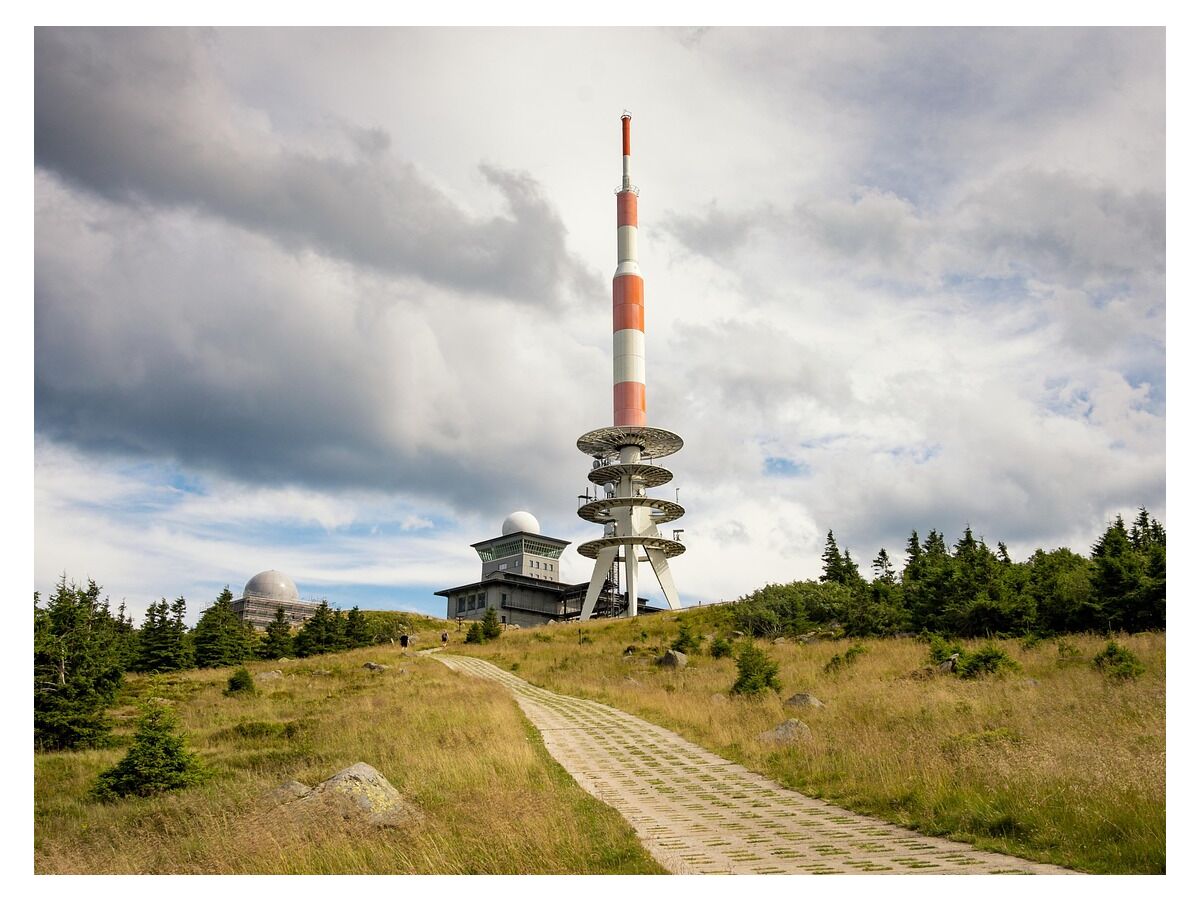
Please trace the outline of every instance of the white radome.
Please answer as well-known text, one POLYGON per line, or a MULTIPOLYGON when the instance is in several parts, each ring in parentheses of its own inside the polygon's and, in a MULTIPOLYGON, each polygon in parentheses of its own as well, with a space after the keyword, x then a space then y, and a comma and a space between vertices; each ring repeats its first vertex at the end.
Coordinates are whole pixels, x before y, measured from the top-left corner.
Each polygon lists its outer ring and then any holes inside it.
POLYGON ((540 534, 540 526, 537 519, 530 513, 526 511, 514 511, 504 521, 502 527, 502 536, 518 532, 525 532, 535 534, 540 534))
POLYGON ((285 573, 275 570, 266 570, 252 577, 246 584, 242 596, 253 596, 270 600, 283 601, 299 601, 299 596, 297 588, 293 580, 285 573))

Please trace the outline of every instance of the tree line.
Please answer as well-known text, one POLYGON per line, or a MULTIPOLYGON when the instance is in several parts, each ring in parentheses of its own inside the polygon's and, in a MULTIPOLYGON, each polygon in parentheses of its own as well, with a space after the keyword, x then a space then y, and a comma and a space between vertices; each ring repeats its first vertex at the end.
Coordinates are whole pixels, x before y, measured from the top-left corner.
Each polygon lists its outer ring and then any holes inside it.
POLYGON ((1087 558, 1064 547, 1049 551, 1038 549, 1026 561, 1012 561, 1003 541, 994 550, 974 535, 969 525, 951 548, 940 531, 931 530, 923 541, 914 529, 907 542, 903 568, 898 574, 885 548, 872 561, 869 582, 847 549, 839 548, 832 530, 827 533, 820 579, 767 585, 740 599, 734 614, 743 632, 761 636, 801 634, 823 626, 838 626, 849 636, 873 636, 925 632, 966 637, 1154 630, 1166 627, 1166 535, 1164 527, 1142 507, 1129 527, 1119 515, 1096 540, 1087 558))
POLYGON ((398 637, 407 627, 401 614, 365 613, 355 606, 346 614, 323 601, 295 634, 281 607, 263 634, 241 620, 232 607, 233 595, 227 586, 190 629, 185 625, 186 601, 182 596, 170 603, 164 599, 148 607, 141 627, 136 629, 122 602, 114 614, 94 580, 83 587, 67 582, 65 574, 43 607, 39 593, 34 592, 34 742, 37 749, 52 750, 103 745, 110 729, 104 711, 115 702, 125 672, 161 673, 185 669, 232 666, 250 659, 276 659, 287 656, 308 656, 362 647, 398 637))

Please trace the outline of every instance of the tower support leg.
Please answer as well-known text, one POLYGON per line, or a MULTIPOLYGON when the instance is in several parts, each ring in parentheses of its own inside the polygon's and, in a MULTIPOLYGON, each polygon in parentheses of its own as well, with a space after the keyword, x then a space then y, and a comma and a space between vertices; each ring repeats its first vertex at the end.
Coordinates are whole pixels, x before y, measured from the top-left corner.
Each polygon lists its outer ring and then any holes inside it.
POLYGON ((598 552, 592 576, 581 612, 580 620, 585 621, 591 618, 600 592, 612 568, 618 547, 602 549, 598 552))
POLYGON ((624 545, 625 551, 626 582, 628 601, 625 617, 636 617, 638 613, 638 572, 639 568, 638 553, 639 545, 631 543, 624 545))
POLYGON ((667 559, 663 551, 647 548, 647 556, 666 599, 671 609, 680 609, 681 605, 676 587, 669 566, 667 559))

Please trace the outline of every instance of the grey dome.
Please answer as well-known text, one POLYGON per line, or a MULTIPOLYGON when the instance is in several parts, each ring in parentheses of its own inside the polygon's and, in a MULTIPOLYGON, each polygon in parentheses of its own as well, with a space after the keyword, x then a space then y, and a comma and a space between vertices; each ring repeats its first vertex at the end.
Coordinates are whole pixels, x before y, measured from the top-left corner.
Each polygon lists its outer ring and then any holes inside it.
POLYGON ((286 574, 273 569, 261 572, 252 577, 246 584, 242 596, 251 596, 278 601, 299 601, 299 595, 294 581, 286 574))

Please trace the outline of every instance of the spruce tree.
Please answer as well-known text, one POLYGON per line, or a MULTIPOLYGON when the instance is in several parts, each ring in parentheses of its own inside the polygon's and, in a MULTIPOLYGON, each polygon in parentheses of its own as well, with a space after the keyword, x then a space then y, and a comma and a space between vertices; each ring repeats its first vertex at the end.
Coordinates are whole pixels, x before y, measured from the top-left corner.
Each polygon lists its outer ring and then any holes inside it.
POLYGON ((109 799, 131 795, 147 796, 196 784, 204 778, 206 773, 197 756, 186 749, 184 737, 178 732, 178 720, 169 706, 160 701, 151 701, 145 708, 139 720, 132 744, 126 756, 114 767, 101 773, 93 789, 93 795, 100 799, 109 799))
POLYGON ((345 628, 346 640, 350 648, 357 648, 367 646, 372 643, 372 636, 366 618, 358 607, 354 605, 347 615, 345 628))
POLYGON ((495 608, 489 606, 486 610, 481 623, 481 630, 484 640, 491 640, 500 636, 501 632, 501 628, 498 619, 498 615, 495 608))
POLYGON ((822 555, 823 569, 820 582, 844 583, 843 568, 843 558, 835 540, 832 530, 830 529, 827 534, 825 549, 822 555))
POLYGON ((291 634, 291 628, 283 608, 277 607, 274 618, 266 627, 266 639, 260 650, 260 655, 265 659, 277 659, 289 656, 293 653, 293 642, 291 634))
POLYGON ((68 583, 64 574, 45 608, 39 607, 39 594, 34 594, 34 740, 36 748, 44 750, 72 749, 104 744, 111 726, 105 716, 105 709, 113 703, 122 682, 123 659, 120 634, 114 619, 99 599, 100 587, 89 579, 86 589, 68 583))
POLYGON ((196 666, 201 668, 222 667, 240 663, 250 655, 249 643, 246 628, 232 608, 232 594, 227 585, 219 595, 215 603, 202 613, 194 631, 194 650, 196 666))
POLYGON ((334 615, 326 600, 322 600, 312 616, 304 623, 296 636, 294 644, 297 655, 304 657, 329 652, 335 648, 336 638, 334 615))
POLYGON ((872 563, 872 567, 875 578, 873 579, 882 584, 892 585, 896 583, 896 576, 888 554, 885 548, 881 548, 877 556, 872 563))

